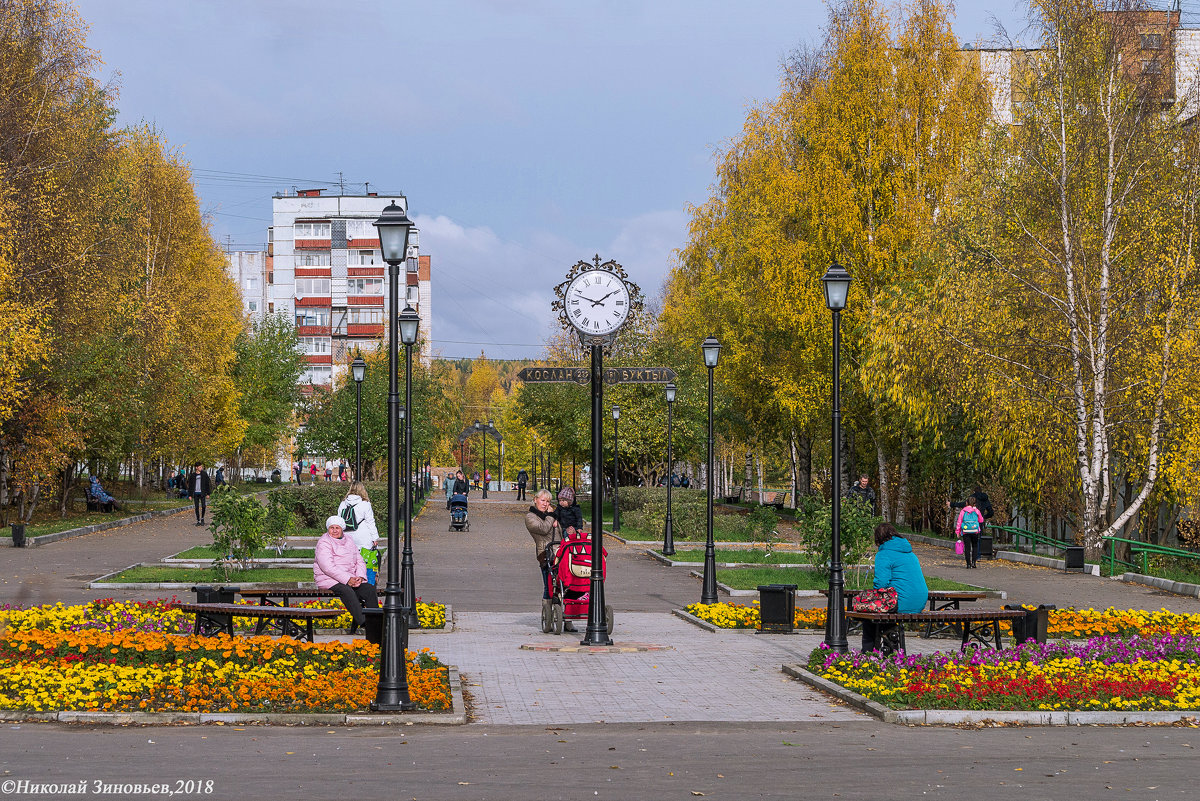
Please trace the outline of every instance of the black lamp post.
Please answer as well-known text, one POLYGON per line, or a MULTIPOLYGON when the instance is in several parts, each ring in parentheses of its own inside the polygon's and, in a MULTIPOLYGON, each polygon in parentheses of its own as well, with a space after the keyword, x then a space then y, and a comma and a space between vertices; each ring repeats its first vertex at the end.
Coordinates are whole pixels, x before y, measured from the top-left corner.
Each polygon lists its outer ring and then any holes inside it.
POLYGON ((619 498, 618 496, 619 476, 618 433, 618 423, 620 416, 620 410, 618 405, 612 405, 612 416, 614 423, 614 475, 613 498, 613 519, 612 532, 620 532, 619 498))
POLYGON ((361 388, 365 375, 366 362, 357 354, 351 366, 353 378, 356 384, 356 444, 355 481, 361 481, 361 388))
POLYGON ((851 277, 849 273, 835 262, 829 267, 822 280, 827 307, 832 311, 833 338, 832 435, 832 481, 833 493, 831 516, 832 553, 831 557, 826 635, 825 642, 829 648, 840 653, 848 652, 844 598, 844 580, 840 540, 841 474, 840 351, 840 313, 846 306, 851 277))
POLYGON ((714 371, 718 363, 721 346, 717 339, 710 335, 701 345, 704 361, 708 371, 708 425, 706 470, 707 480, 706 529, 706 539, 701 604, 717 604, 715 553, 713 531, 713 501, 714 479, 713 461, 714 449, 713 424, 713 381, 714 371))
POLYGON ((672 442, 672 409, 676 394, 676 384, 668 383, 665 389, 667 405, 667 435, 668 439, 667 462, 667 499, 666 516, 664 526, 664 542, 663 551, 664 555, 673 555, 675 551, 673 539, 672 500, 673 457, 672 442))
POLYGON ((405 498, 404 502, 405 518, 404 542, 401 583, 403 594, 403 607, 407 627, 419 627, 416 605, 414 566, 411 535, 413 494, 412 469, 412 351, 417 339, 420 320, 419 314, 407 304, 399 316, 400 337, 405 347, 405 408, 404 422, 405 432, 404 465, 405 498))
POLYGON ((399 403, 397 372, 399 326, 396 317, 399 299, 399 267, 406 260, 408 239, 412 224, 404 209, 393 201, 375 222, 379 235, 382 254, 389 267, 389 314, 392 318, 389 325, 388 374, 388 454, 387 581, 384 591, 380 674, 375 701, 371 705, 372 710, 382 712, 410 711, 416 707, 409 695, 406 671, 406 654, 408 635, 407 617, 402 613, 399 555, 399 485, 401 468, 399 462, 399 403))
POLYGON ((483 429, 483 465, 484 469, 482 474, 483 484, 482 498, 487 500, 488 494, 488 471, 486 453, 486 441, 494 429, 494 423, 490 419, 483 429))

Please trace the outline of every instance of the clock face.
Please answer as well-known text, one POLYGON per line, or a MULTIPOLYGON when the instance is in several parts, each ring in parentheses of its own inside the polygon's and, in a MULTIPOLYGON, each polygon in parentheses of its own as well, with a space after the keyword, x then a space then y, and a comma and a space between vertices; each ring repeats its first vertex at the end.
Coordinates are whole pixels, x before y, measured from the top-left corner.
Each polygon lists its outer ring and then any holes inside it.
POLYGON ((596 336, 609 334, 617 330, 626 322, 630 309, 630 297, 628 287, 620 277, 606 270, 588 270, 578 275, 567 287, 564 302, 569 320, 582 333, 596 336))

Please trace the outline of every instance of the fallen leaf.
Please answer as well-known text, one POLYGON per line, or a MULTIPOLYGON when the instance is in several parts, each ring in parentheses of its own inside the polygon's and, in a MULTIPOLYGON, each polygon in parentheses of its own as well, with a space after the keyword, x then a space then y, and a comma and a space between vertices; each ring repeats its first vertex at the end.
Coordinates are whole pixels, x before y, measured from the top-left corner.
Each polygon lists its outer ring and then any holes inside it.
POLYGON ((461 781, 457 783, 459 784, 457 785, 463 786, 467 786, 471 783, 467 782, 461 781))
POLYGON ((705 793, 697 791, 691 791, 691 795, 694 796, 703 796, 706 794, 705 793))

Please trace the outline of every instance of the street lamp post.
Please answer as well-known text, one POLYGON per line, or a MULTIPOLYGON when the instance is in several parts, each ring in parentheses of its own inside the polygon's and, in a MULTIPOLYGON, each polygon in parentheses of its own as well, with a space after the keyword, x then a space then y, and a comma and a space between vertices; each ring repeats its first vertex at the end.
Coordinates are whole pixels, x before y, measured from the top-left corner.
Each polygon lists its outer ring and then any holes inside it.
POLYGON ((715 554, 713 524, 713 492, 714 488, 713 473, 714 440, 713 433, 713 389, 714 371, 718 363, 721 346, 719 341, 711 334, 701 345, 705 365, 708 371, 708 424, 706 473, 707 477, 706 538, 701 604, 717 604, 715 554))
POLYGON ((419 314, 407 304, 399 316, 400 337, 405 347, 405 412, 404 421, 405 433, 404 464, 405 498, 404 505, 405 515, 404 544, 401 581, 403 606, 407 627, 414 628, 419 626, 416 603, 414 567, 411 533, 412 523, 413 484, 412 479, 412 351, 417 339, 420 321, 419 314))
POLYGON ((488 499, 488 474, 486 448, 486 441, 488 437, 494 429, 494 423, 490 419, 483 431, 483 486, 482 499, 488 499))
POLYGON ((672 409, 676 394, 676 384, 668 383, 665 389, 667 405, 667 499, 666 516, 664 526, 664 542, 663 551, 664 555, 673 555, 675 551, 673 539, 672 500, 673 457, 672 442, 672 409))
POLYGON ((410 697, 406 673, 406 654, 408 635, 407 617, 402 613, 399 555, 399 482, 400 478, 399 451, 399 407, 397 368, 399 326, 396 317, 399 299, 399 267, 406 259, 409 233, 413 225, 405 210, 394 202, 385 208, 376 222, 382 254, 389 267, 389 327, 388 372, 388 454, 387 581, 384 591, 380 673, 376 698, 370 707, 375 711, 386 712, 409 711, 416 707, 410 697))
POLYGON ((829 585, 827 619, 830 623, 826 630, 825 644, 835 652, 846 653, 848 649, 844 600, 844 580, 840 539, 841 484, 841 423, 840 400, 840 313, 846 306, 851 277, 849 273, 835 262, 829 268, 822 279, 827 306, 832 311, 833 343, 832 431, 832 501, 831 520, 832 550, 829 585))
POLYGON ((620 416, 620 410, 618 405, 612 405, 612 415, 614 423, 614 475, 613 498, 613 519, 612 532, 620 532, 619 498, 618 494, 619 478, 618 431, 618 423, 620 416))
POLYGON ((361 460, 361 388, 365 375, 366 362, 357 354, 351 365, 352 376, 356 384, 356 444, 355 481, 362 481, 361 460))

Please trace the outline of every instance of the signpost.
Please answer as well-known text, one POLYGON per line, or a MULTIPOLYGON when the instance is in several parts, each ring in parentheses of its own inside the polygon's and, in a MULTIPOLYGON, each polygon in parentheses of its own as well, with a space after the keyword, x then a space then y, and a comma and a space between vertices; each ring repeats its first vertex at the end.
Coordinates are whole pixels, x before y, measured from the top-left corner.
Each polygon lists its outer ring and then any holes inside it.
MULTIPOLYGON (((669 383, 675 380, 676 374, 672 369, 663 367, 617 367, 602 369, 603 383, 609 385, 636 383, 669 383)), ((573 383, 585 385, 591 381, 591 370, 587 368, 557 367, 551 366, 534 366, 522 369, 517 376, 519 380, 529 383, 573 383)))

